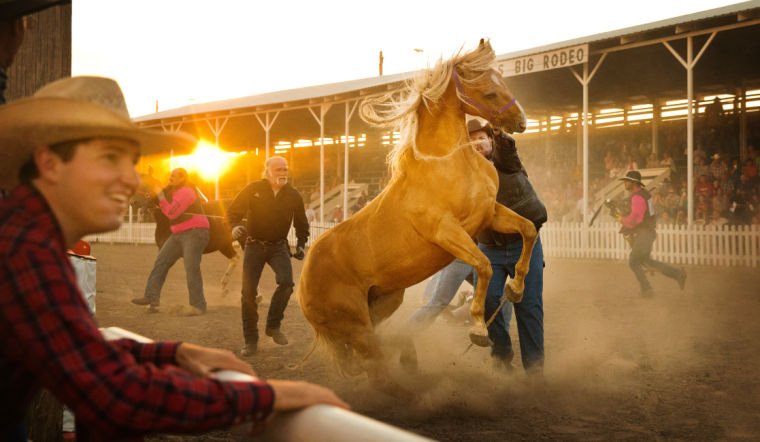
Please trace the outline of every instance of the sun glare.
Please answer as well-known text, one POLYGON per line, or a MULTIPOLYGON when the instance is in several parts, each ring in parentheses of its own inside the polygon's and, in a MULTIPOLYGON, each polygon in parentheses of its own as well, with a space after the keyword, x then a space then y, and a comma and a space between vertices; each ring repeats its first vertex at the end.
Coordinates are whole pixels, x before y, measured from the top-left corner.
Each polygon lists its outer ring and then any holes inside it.
POLYGON ((234 153, 226 152, 220 149, 215 145, 204 140, 200 140, 197 145, 193 153, 189 155, 172 157, 172 168, 181 167, 187 169, 189 173, 195 172, 204 180, 209 181, 213 181, 224 174, 229 168, 232 162, 237 155, 234 153))

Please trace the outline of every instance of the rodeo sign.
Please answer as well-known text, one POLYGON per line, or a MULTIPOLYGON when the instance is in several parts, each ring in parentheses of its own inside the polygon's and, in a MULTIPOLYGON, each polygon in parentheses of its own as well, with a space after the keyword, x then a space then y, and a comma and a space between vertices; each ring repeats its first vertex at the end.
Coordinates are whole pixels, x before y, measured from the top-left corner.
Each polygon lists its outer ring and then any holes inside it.
POLYGON ((503 76, 508 77, 566 67, 584 63, 588 61, 588 45, 586 44, 526 56, 508 59, 498 62, 497 68, 503 76))

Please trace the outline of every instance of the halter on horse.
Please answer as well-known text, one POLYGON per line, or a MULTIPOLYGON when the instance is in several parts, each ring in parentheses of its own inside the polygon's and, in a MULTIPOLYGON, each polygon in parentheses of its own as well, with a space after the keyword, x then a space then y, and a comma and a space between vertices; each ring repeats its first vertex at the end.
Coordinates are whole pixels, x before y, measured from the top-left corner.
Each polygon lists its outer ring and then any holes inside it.
POLYGON ((514 303, 521 300, 531 252, 536 239, 536 231, 532 223, 496 202, 498 176, 492 164, 475 151, 468 140, 464 113, 477 115, 510 132, 522 132, 526 125, 525 114, 494 67, 495 55, 489 43, 482 41, 474 51, 458 55, 425 71, 401 91, 392 91, 384 96, 366 101, 361 107, 362 117, 371 124, 401 127, 401 140, 388 156, 393 178, 381 194, 351 218, 326 233, 315 242, 307 256, 297 290, 304 315, 314 328, 318 339, 329 346, 343 371, 365 370, 373 386, 390 393, 408 394, 390 378, 374 328, 401 305, 405 289, 429 277, 457 257, 476 268, 478 283, 471 309, 474 325, 469 334, 475 344, 486 346, 489 342, 483 315, 486 290, 492 274, 490 263, 471 239, 486 228, 506 233, 521 233, 524 243, 523 252, 517 264, 515 276, 504 292, 514 303))

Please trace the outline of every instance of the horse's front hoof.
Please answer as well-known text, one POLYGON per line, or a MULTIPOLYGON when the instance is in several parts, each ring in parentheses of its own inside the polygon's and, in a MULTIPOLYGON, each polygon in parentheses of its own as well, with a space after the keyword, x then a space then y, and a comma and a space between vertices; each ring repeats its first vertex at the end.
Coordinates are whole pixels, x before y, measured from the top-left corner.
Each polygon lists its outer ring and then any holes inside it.
POLYGON ((491 341, 487 334, 487 330, 476 326, 471 329, 469 333, 470 340, 474 345, 482 347, 487 347, 491 346, 491 341))
POLYGON ((505 287, 504 291, 504 295, 508 301, 512 302, 513 303, 520 303, 522 300, 523 296, 523 292, 517 292, 509 285, 511 284, 507 284, 505 287))

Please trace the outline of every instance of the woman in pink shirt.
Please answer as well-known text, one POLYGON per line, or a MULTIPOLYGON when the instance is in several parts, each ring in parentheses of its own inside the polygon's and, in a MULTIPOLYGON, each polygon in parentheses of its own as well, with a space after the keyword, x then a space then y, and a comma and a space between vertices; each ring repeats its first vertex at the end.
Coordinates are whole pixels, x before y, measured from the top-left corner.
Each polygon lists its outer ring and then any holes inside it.
POLYGON ((161 290, 169 270, 179 258, 183 258, 186 273, 190 304, 192 308, 191 314, 198 315, 206 312, 206 303, 203 291, 203 283, 200 266, 202 256, 209 240, 209 222, 203 211, 201 198, 193 185, 188 179, 187 170, 178 167, 171 172, 169 185, 157 194, 157 202, 162 212, 170 221, 172 234, 160 249, 153 268, 147 282, 143 298, 132 299, 133 304, 149 305, 148 312, 153 313, 158 312, 161 290))

